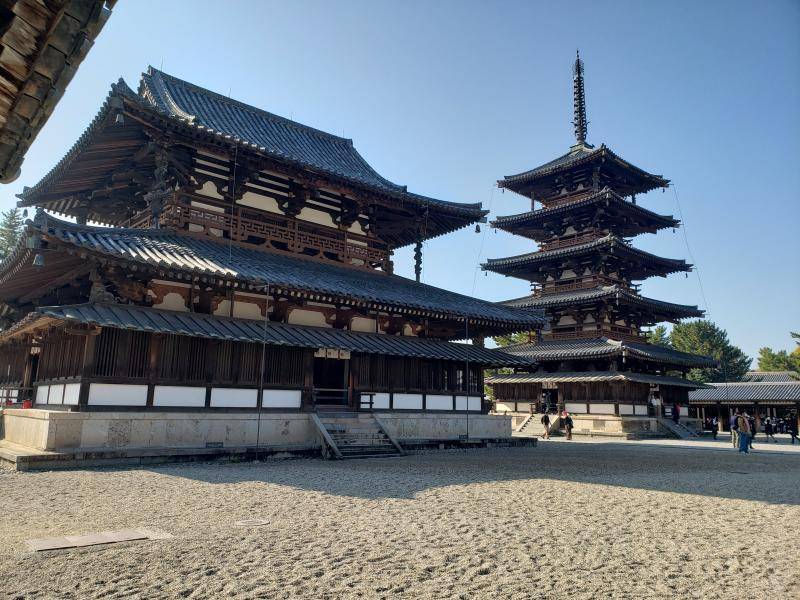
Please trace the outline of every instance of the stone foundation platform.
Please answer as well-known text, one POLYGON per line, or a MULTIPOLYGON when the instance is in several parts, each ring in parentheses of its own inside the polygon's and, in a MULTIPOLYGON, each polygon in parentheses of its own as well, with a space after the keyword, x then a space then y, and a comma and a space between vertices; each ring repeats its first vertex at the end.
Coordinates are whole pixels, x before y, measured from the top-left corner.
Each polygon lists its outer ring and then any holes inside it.
MULTIPOLYGON (((246 460, 258 458, 300 456, 321 456, 322 443, 309 413, 293 412, 263 412, 260 416, 255 412, 168 412, 152 411, 76 412, 35 409, 2 409, 2 429, 0 433, 0 459, 20 470, 123 465, 143 465, 185 461, 246 460)), ((383 427, 408 450, 445 447, 470 447, 492 445, 520 445, 520 441, 512 438, 511 417, 495 415, 375 412, 383 427)))

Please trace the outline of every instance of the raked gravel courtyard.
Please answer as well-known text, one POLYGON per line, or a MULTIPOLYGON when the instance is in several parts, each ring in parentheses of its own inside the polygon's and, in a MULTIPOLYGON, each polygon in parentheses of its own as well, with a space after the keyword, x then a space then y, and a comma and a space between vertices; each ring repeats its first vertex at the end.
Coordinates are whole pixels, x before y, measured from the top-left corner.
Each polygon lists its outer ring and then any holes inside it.
POLYGON ((800 452, 760 451, 741 457, 724 444, 569 443, 552 440, 537 447, 436 452, 398 458, 341 462, 301 459, 235 464, 190 464, 141 469, 105 469, 24 473, 0 471, 0 597, 7 598, 612 598, 800 598, 800 452), (172 538, 36 553, 29 552, 24 540, 141 527, 167 532, 172 538), (263 526, 239 527, 237 520, 266 519, 263 526))

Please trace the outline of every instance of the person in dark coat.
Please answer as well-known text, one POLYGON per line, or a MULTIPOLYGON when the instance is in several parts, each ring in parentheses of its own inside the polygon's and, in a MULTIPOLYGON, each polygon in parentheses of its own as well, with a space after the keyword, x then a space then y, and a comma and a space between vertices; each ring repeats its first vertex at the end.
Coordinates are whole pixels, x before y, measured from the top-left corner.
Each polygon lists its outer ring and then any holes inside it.
POLYGON ((543 426, 543 439, 548 439, 549 435, 550 420, 549 415, 545 412, 541 418, 541 422, 543 426))
POLYGON ((571 441, 572 437, 573 421, 569 413, 565 413, 564 422, 565 429, 566 433, 566 439, 571 441))

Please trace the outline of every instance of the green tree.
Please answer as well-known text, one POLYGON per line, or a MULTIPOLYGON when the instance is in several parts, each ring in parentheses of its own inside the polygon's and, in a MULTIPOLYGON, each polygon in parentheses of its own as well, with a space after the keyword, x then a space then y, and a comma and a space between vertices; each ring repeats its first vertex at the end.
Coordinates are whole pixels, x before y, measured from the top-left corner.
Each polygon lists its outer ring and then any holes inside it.
POLYGON ((785 350, 775 351, 768 347, 764 347, 759 350, 758 365, 759 370, 766 371, 795 371, 800 372, 800 340, 800 334, 794 332, 790 332, 790 336, 796 341, 797 347, 790 353, 785 350))
POLYGON ((493 337, 495 343, 499 346, 506 346, 518 344, 527 343, 531 340, 535 340, 536 338, 535 333, 531 334, 527 332, 520 332, 511 334, 493 337))
POLYGON ((670 336, 670 340, 674 349, 684 352, 712 357, 719 363, 718 367, 699 369, 693 369, 688 373, 688 378, 695 381, 706 382, 740 381, 749 369, 752 361, 741 349, 730 343, 727 332, 710 321, 704 320, 698 320, 674 325, 670 336))
POLYGON ((23 220, 20 209, 12 208, 0 214, 0 260, 5 259, 13 250, 17 244, 22 231, 23 224, 23 220))
POLYGON ((670 347, 671 343, 669 337, 666 326, 662 325, 658 325, 647 334, 647 341, 648 343, 664 347, 670 347))

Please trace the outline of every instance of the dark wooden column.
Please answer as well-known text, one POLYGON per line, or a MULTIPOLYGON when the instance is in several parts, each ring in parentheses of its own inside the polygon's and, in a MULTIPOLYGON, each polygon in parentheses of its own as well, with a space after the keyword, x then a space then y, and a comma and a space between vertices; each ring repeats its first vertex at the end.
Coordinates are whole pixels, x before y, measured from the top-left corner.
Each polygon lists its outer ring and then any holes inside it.
POLYGON ((154 388, 159 376, 159 355, 161 343, 163 339, 163 334, 152 334, 150 339, 149 352, 149 359, 148 382, 146 406, 152 408, 154 397, 154 388))
POLYGON ((80 378, 80 386, 78 404, 78 410, 85 410, 88 405, 88 401, 91 382, 91 378, 94 373, 95 367, 95 355, 96 341, 102 329, 98 328, 86 336, 80 378))

